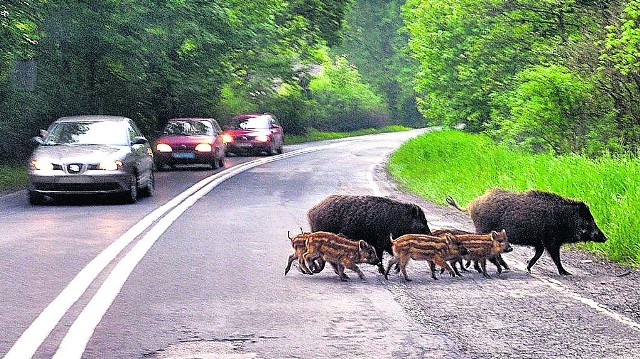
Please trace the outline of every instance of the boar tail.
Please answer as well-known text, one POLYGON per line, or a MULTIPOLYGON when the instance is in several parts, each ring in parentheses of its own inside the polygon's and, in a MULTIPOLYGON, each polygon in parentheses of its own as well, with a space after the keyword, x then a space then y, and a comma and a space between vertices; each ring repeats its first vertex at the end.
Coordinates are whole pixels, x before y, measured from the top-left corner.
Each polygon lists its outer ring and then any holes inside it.
POLYGON ((462 212, 467 213, 467 211, 465 208, 461 208, 453 198, 454 197, 448 196, 446 198, 446 202, 451 206, 462 212))

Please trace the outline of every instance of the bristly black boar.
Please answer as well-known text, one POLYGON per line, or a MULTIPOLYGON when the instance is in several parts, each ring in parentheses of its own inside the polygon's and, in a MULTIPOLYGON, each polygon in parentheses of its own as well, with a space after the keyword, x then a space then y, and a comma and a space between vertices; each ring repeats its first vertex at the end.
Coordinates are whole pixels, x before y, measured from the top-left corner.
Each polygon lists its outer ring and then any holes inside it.
MULTIPOLYGON (((531 246, 535 247, 535 254, 528 263, 527 267, 529 271, 546 249, 557 267, 559 274, 564 275, 570 275, 563 267, 560 260, 560 248, 562 244, 588 241, 603 242, 607 240, 605 235, 598 227, 587 205, 581 201, 565 198, 556 194, 535 190, 529 190, 521 193, 498 189, 493 189, 472 201, 465 210, 459 207, 451 197, 447 198, 447 202, 459 209, 465 211, 470 215, 478 233, 484 233, 494 230, 505 229, 509 236, 509 241, 513 244, 531 246)), ((506 268, 506 263, 498 256, 506 268)))
POLYGON ((395 238, 405 234, 431 234, 423 210, 417 205, 377 196, 331 195, 310 209, 307 214, 310 226, 312 231, 325 231, 335 233, 341 233, 349 238, 357 240, 365 240, 375 248, 380 262, 379 268, 380 273, 385 273, 382 264, 383 251, 392 254, 391 243, 389 237, 391 233, 395 238))

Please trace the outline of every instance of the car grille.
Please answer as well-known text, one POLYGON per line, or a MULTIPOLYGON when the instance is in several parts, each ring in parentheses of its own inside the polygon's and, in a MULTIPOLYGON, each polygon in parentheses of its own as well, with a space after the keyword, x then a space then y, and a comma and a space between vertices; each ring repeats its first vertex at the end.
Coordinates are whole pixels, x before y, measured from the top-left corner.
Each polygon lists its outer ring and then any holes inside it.
POLYGON ((91 192, 112 191, 116 191, 120 189, 119 184, 114 182, 112 183, 78 183, 76 184, 72 183, 66 184, 54 183, 38 183, 34 184, 36 190, 44 191, 57 192, 91 192))

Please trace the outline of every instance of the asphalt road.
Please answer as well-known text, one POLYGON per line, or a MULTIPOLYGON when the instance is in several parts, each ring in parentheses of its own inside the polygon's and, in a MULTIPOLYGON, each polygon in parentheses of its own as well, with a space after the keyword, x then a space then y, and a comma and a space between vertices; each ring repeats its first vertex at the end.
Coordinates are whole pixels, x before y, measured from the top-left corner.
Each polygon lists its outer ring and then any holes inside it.
POLYGON ((157 174, 158 194, 133 205, 123 205, 92 199, 30 207, 23 192, 0 198, 0 341, 0 355, 9 358, 350 358, 362 357, 397 358, 639 358, 640 314, 638 303, 638 273, 568 250, 561 252, 572 277, 558 277, 546 254, 530 275, 523 268, 532 251, 522 246, 504 257, 515 269, 492 280, 475 273, 432 281, 426 264, 413 261, 407 270, 414 281, 407 283, 394 274, 386 282, 371 265, 361 265, 366 282, 352 274, 351 282, 341 282, 330 269, 313 276, 303 275, 294 268, 284 277, 286 258, 292 252, 286 231, 308 230, 305 211, 328 195, 336 193, 385 195, 422 205, 432 228, 451 227, 470 229, 470 220, 458 212, 422 201, 397 189, 384 174, 384 163, 389 153, 417 131, 285 147, 285 154, 272 157, 230 157, 224 170, 213 171, 194 167, 157 174))

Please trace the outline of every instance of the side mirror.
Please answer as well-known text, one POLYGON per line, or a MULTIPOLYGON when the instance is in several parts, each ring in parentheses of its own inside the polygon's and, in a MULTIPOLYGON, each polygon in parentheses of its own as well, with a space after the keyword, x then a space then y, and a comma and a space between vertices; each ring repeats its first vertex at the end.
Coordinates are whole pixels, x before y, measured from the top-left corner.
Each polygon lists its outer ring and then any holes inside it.
POLYGON ((36 136, 31 138, 31 143, 36 146, 44 144, 43 143, 43 138, 39 136, 36 136))
POLYGON ((48 135, 48 131, 43 129, 41 129, 40 132, 40 137, 44 138, 45 137, 48 135))
POLYGON ((143 145, 148 143, 148 140, 144 137, 140 136, 136 136, 132 141, 132 145, 143 145))

